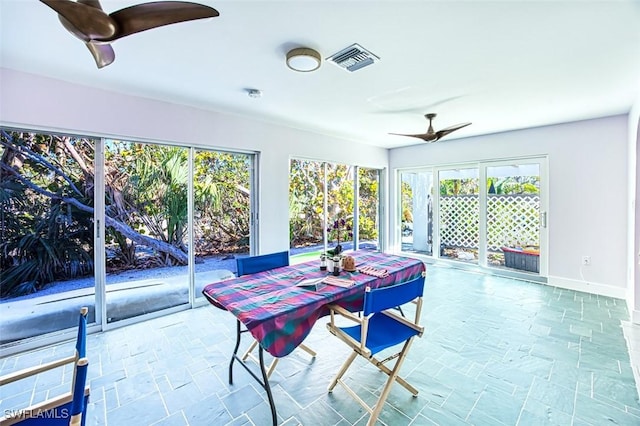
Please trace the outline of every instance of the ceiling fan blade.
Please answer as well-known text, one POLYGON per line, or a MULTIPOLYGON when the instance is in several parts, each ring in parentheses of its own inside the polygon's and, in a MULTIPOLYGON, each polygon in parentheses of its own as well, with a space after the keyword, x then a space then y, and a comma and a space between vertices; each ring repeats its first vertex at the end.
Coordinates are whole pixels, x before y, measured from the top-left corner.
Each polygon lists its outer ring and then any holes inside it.
POLYGON ((451 133, 462 128, 472 124, 471 122, 467 122, 469 123, 465 123, 459 124, 445 128, 436 132, 435 131, 436 140, 438 140, 451 133))
POLYGON ((102 10, 99 0, 77 0, 77 2, 102 10))
POLYGON ((80 3, 69 0, 39 0, 58 13, 60 19, 64 26, 77 37, 86 42, 96 39, 107 39, 114 36, 116 28, 111 18, 103 12, 101 8, 94 6, 98 2, 80 3))
POLYGON ((115 59, 115 53, 111 45, 107 44, 98 44, 89 42, 85 43, 87 47, 93 56, 95 61, 98 68, 102 68, 112 63, 115 59))
POLYGON ((166 25, 187 21, 220 16, 216 9, 207 6, 195 3, 178 1, 161 1, 136 5, 111 13, 110 16, 117 27, 117 34, 100 40, 101 41, 111 41, 136 33, 166 25))
POLYGON ((412 137, 421 139, 426 142, 431 142, 437 140, 435 134, 428 134, 430 133, 422 134, 408 134, 388 133, 391 135, 396 135, 401 136, 412 137))

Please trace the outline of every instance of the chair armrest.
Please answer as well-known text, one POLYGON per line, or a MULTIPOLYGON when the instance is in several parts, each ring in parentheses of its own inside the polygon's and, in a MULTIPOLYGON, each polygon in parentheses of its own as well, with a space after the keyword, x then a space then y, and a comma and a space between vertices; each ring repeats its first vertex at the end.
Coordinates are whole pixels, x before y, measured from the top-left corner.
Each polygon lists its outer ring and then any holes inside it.
POLYGON ((362 323, 362 318, 345 309, 338 305, 333 305, 328 305, 329 308, 333 319, 334 312, 346 318, 358 323, 362 323))
POLYGON ((48 363, 37 366, 27 368, 7 374, 7 375, 0 377, 0 385, 4 385, 10 383, 41 373, 45 371, 51 370, 76 361, 76 355, 52 361, 48 363))
POLYGON ((407 326, 419 332, 419 336, 421 337, 424 331, 424 327, 413 322, 408 320, 404 317, 395 313, 395 312, 388 310, 384 311, 381 312, 381 313, 392 318, 397 321, 402 323, 407 326))

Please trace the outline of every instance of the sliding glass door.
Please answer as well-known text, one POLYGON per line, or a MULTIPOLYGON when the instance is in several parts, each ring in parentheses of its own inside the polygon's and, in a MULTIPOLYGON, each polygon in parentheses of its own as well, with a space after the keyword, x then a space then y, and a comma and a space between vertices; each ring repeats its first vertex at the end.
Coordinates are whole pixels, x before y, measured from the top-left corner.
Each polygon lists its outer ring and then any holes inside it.
POLYGON ((0 264, 1 268, 0 329, 0 352, 15 352, 24 344, 35 346, 44 339, 48 342, 64 338, 77 327, 77 314, 81 306, 89 307, 89 323, 96 328, 124 325, 147 317, 160 315, 204 303, 201 291, 206 284, 234 276, 236 256, 250 254, 255 224, 251 220, 255 203, 253 154, 225 152, 159 144, 22 131, 0 128, 0 264))
POLYGON ((461 168, 457 169, 447 169, 438 171, 439 193, 439 257, 445 258, 459 262, 472 263, 478 263, 479 233, 479 175, 478 168, 461 168))
POLYGON ((88 323, 95 323, 94 237, 93 215, 94 211, 94 165, 96 140, 89 138, 2 129, 0 138, 0 336, 2 345, 76 327, 79 309, 83 306, 89 307, 88 323))
POLYGON ((486 195, 486 261, 489 266, 533 273, 540 273, 540 253, 543 212, 541 208, 541 162, 517 162, 492 165, 486 167, 487 190, 486 195))
POLYGON ((109 323, 204 301, 202 290, 209 283, 233 277, 235 269, 235 256, 249 255, 251 247, 251 223, 253 164, 253 155, 142 143, 110 140, 105 142, 105 199, 106 319, 109 323))
POLYGON ((434 234, 433 198, 434 190, 433 170, 425 170, 423 171, 410 171, 402 172, 400 176, 400 230, 401 234, 400 238, 402 251, 422 254, 430 256, 433 254, 434 234))
POLYGON ((188 181, 188 148, 125 141, 107 140, 105 144, 105 235, 106 289, 106 321, 110 323, 189 303, 189 288, 187 239, 188 203, 187 197, 188 181))
POLYGON ((250 254, 252 237, 251 210, 253 191, 253 155, 204 150, 195 150, 193 185, 194 212, 193 226, 194 236, 193 240, 194 254, 195 300, 205 300, 201 290, 211 282, 230 278, 230 272, 235 272, 235 257, 250 254))
POLYGON ((511 272, 542 275, 546 274, 546 173, 546 158, 541 158, 524 159, 486 162, 470 165, 443 166, 419 170, 400 170, 398 176, 398 203, 399 207, 396 238, 401 252, 423 255, 465 264, 472 264, 511 272), (439 189, 434 191, 434 183, 437 179, 439 189))

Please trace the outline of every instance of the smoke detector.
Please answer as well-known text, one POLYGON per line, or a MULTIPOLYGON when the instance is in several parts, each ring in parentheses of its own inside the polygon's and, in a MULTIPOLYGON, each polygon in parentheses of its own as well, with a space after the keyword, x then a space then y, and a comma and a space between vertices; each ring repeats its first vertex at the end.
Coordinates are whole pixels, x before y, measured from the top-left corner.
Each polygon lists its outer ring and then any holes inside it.
POLYGON ((353 72, 375 63, 381 59, 371 52, 356 43, 353 44, 343 49, 329 57, 327 61, 332 62, 342 68, 350 72, 353 72))

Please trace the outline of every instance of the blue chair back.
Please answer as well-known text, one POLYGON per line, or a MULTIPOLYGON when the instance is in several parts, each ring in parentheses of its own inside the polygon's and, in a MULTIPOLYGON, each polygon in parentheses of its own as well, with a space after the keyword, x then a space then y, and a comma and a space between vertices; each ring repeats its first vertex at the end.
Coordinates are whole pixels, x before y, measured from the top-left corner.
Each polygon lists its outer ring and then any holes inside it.
POLYGON ((365 316, 388 309, 397 307, 423 296, 425 280, 425 276, 421 276, 410 281, 376 289, 366 289, 364 301, 363 312, 365 316))
POLYGON ((82 307, 80 313, 79 318, 77 335, 76 344, 76 354, 77 358, 82 358, 86 357, 86 340, 87 318, 88 308, 82 307))
POLYGON ((280 267, 289 265, 289 252, 286 251, 242 258, 237 258, 237 275, 239 276, 256 273, 280 267))
POLYGON ((73 398, 71 404, 71 410, 70 412, 71 416, 82 416, 81 421, 81 425, 85 425, 86 415, 86 406, 90 395, 85 395, 85 390, 88 366, 88 362, 87 358, 81 358, 76 364, 76 371, 75 382, 73 388, 73 398))

